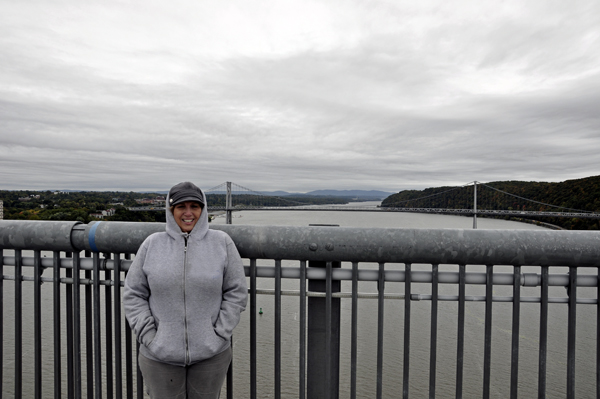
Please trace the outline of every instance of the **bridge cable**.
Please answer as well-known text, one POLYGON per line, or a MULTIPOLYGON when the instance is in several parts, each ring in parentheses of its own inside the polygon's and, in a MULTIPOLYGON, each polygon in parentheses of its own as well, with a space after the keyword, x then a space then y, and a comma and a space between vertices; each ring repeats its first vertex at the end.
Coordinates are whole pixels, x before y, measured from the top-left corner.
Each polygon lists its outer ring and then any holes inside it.
MULTIPOLYGON (((304 202, 286 199, 279 196, 268 195, 252 190, 248 188, 232 182, 232 195, 242 195, 240 194, 234 194, 234 191, 240 192, 244 191, 251 194, 255 195, 260 198, 280 200, 291 204, 308 205, 313 205, 309 202, 304 202), (233 190, 233 187, 238 188, 238 190, 233 190)), ((225 192, 226 190, 225 188, 227 183, 223 183, 210 189, 205 191, 208 193, 215 194, 219 194, 223 195, 218 191, 225 192)))
POLYGON ((471 182, 461 186, 454 187, 448 190, 440 192, 438 192, 425 196, 417 198, 395 202, 394 201, 394 205, 408 202, 421 200, 433 197, 463 188, 471 185, 474 182, 471 182))
POLYGON ((587 213, 595 213, 594 211, 584 210, 553 205, 533 200, 509 193, 499 189, 490 186, 483 183, 478 182, 478 184, 482 185, 491 189, 505 194, 513 197, 528 201, 542 205, 548 206, 556 208, 564 209, 573 211, 577 211, 587 213))
POLYGON ((302 202, 298 201, 290 200, 277 196, 267 195, 263 193, 257 192, 248 188, 232 183, 238 187, 242 188, 260 197, 270 198, 277 199, 290 203, 292 203, 304 205, 313 205, 310 203, 302 202))

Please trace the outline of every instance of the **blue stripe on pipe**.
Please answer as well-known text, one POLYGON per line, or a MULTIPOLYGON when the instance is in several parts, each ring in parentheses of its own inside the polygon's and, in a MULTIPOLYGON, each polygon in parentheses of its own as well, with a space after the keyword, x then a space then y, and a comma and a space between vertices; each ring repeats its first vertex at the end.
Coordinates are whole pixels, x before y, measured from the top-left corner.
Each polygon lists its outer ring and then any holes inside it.
POLYGON ((97 222, 90 228, 88 236, 88 240, 91 250, 95 252, 99 252, 97 246, 96 248, 95 239, 95 233, 97 228, 101 222, 97 222))

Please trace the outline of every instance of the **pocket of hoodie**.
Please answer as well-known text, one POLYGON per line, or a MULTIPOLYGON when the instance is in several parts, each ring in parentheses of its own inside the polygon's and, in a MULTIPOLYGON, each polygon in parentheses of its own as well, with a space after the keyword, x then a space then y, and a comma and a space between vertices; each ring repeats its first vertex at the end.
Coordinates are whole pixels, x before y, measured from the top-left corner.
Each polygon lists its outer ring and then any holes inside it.
POLYGON ((202 319, 204 320, 189 320, 188 328, 189 334, 189 344, 190 360, 193 362, 210 358, 219 353, 228 345, 228 341, 219 336, 216 332, 210 320, 202 319))
POLYGON ((147 347, 149 347, 155 339, 157 334, 158 334, 158 330, 160 325, 160 322, 157 316, 154 315, 153 318, 154 316, 155 331, 155 335, 152 339, 146 346, 147 347))
POLYGON ((214 326, 213 327, 213 331, 216 337, 222 340, 223 341, 227 341, 227 339, 223 337, 219 334, 217 332, 214 326))
POLYGON ((146 347, 155 355, 157 359, 169 362, 180 362, 185 361, 185 343, 183 340, 183 332, 180 323, 161 322, 159 325, 155 336, 151 343, 146 347))

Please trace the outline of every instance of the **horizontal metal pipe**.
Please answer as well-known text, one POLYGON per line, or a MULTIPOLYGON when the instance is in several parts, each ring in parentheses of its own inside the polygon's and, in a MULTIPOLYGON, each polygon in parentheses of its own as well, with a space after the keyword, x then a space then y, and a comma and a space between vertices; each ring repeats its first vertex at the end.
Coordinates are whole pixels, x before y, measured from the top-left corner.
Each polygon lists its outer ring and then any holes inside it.
MULTIPOLYGON (((411 281, 414 283, 432 283, 432 273, 425 271, 411 271, 411 281)), ((512 273, 494 273, 492 277, 494 285, 512 285, 514 278, 512 273)), ((598 279, 596 275, 584 275, 581 274, 577 276, 578 286, 590 287, 594 287, 598 286, 598 279)), ((458 284, 459 272, 440 272, 438 275, 438 282, 446 284, 458 284)), ((405 272, 396 270, 384 270, 385 281, 394 282, 405 282, 405 272)), ((569 274, 551 274, 549 280, 549 286, 567 286, 569 281, 569 274)), ((358 270, 358 280, 363 281, 378 281, 378 270, 364 269, 358 270)), ((466 274, 465 280, 466 284, 486 284, 486 273, 479 273, 474 272, 466 274)), ((535 273, 527 273, 521 275, 521 285, 533 287, 541 285, 541 279, 537 278, 535 273)), ((333 280, 352 280, 352 269, 339 268, 332 271, 332 276, 333 280)), ((282 267, 282 278, 296 279, 300 277, 300 269, 293 267, 282 267)), ((274 277, 275 272, 273 267, 258 266, 257 269, 257 277, 270 278, 274 277)), ((316 268, 307 268, 307 278, 312 279, 325 279, 325 270, 316 268)))
MULTIPOLYGON (((233 239, 242 257, 261 259, 278 259, 402 263, 561 266, 600 266, 600 232, 582 231, 506 230, 353 228, 313 226, 309 227, 275 226, 214 225, 210 228, 227 232, 233 239)), ((0 221, 0 247, 8 249, 33 249, 66 251, 83 250, 111 253, 135 253, 145 238, 152 233, 164 230, 164 223, 114 222, 95 222, 85 225, 72 222, 30 221, 0 221)))
POLYGON ((72 238, 73 244, 81 250, 87 250, 96 252, 113 253, 136 253, 139 247, 146 238, 153 233, 165 231, 165 223, 123 222, 93 222, 86 225, 77 226, 73 229, 72 238))
MULTIPOLYGON (((432 295, 428 294, 420 294, 416 293, 409 296, 412 301, 421 301, 432 300, 432 295)), ((384 293, 384 299, 406 300, 406 295, 401 293, 384 293)), ((438 301, 459 301, 459 295, 438 295, 438 301)), ((379 299, 379 293, 363 293, 357 293, 358 298, 367 299, 379 299)), ((492 302, 512 302, 514 297, 502 296, 492 296, 492 302)), ((333 298, 340 298, 347 299, 352 298, 352 292, 339 292, 331 294, 333 298)), ((485 302, 486 296, 465 296, 465 300, 469 302, 485 302)), ((577 304, 598 304, 598 300, 591 298, 577 298, 577 304)), ((520 297, 520 302, 531 303, 540 303, 542 298, 536 297, 520 297)), ((301 291, 293 290, 281 290, 281 296, 299 296, 301 291)), ((256 289, 257 294, 266 295, 276 295, 275 290, 269 289, 256 289)), ((556 298, 548 298, 548 303, 557 303, 568 304, 568 298, 556 298)), ((326 294, 321 292, 314 292, 306 291, 306 297, 318 297, 325 298, 326 294)))
MULTIPOLYGON (((492 296, 492 302, 513 302, 513 296, 492 296)), ((599 300, 591 298, 577 298, 577 304, 592 304, 597 305, 599 300)), ((519 297, 520 302, 527 303, 541 303, 541 298, 537 297, 519 297)), ((554 297, 552 298, 548 298, 548 303, 556 303, 567 304, 569 299, 568 297, 561 298, 559 297, 554 297)), ((487 298, 484 296, 465 296, 465 301, 476 302, 484 302, 487 298)), ((437 296, 439 301, 458 301, 458 296, 444 295, 437 296)), ((411 297, 411 300, 431 300, 431 295, 427 294, 413 294, 419 297, 411 297)))
MULTIPOLYGON (((430 300, 431 295, 415 294, 410 298, 413 300, 430 300)), ((91 279, 84 278, 79 280, 80 285, 93 285, 94 281, 91 279)), ((485 296, 469 296, 465 298, 468 301, 474 301, 485 300, 485 296)), ((110 280, 100 280, 99 284, 103 286, 114 286, 114 281, 110 280)), ((74 284, 74 278, 60 278, 60 283, 65 284, 74 284)), ((589 299, 579 298, 577 303, 597 303, 596 299, 589 299)), ((458 300, 458 296, 439 296, 439 300, 452 300, 450 301, 458 300)), ((41 277, 41 282, 53 283, 55 278, 48 277, 41 277)), ((16 276, 9 275, 3 275, 2 280, 14 281, 16 276)), ((257 277, 261 277, 265 278, 273 277, 273 273, 261 273, 262 275, 257 274, 257 277)), ((34 281, 34 278, 29 276, 22 276, 21 281, 34 281)), ((555 298, 557 303, 567 303, 568 298, 555 298)), ((593 276, 583 276, 586 277, 590 277, 584 280, 588 283, 593 276)), ((530 302, 532 301, 522 297, 522 302, 530 302)), ((317 276, 312 279, 321 279, 320 274, 317 276)), ((124 281, 121 281, 119 285, 124 286, 124 281)), ((378 294, 373 294, 376 299, 378 294)), ((539 298, 534 298, 537 303, 539 298)), ((394 280, 385 280, 389 282, 394 280)), ((509 299, 513 297, 505 297, 509 299)))
MULTIPOLYGON (((522 273, 520 285, 531 287, 541 286, 541 274, 535 273, 522 273)), ((598 276, 579 274, 577 278, 578 287, 598 287, 598 276)), ((512 273, 493 273, 493 285, 512 285, 514 277, 512 273)), ((432 283, 432 273, 427 271, 412 271, 412 283, 432 283)), ((444 284, 458 284, 459 272, 439 272, 438 282, 444 284)), ((569 275, 565 274, 549 274, 549 286, 567 286, 569 282, 569 275)), ((384 270, 385 280, 392 282, 405 282, 405 272, 398 270, 384 270)), ((486 273, 479 272, 466 273, 466 284, 486 284, 486 273)), ((378 281, 378 270, 361 269, 358 273, 358 281, 378 281)), ((352 280, 352 269, 337 268, 332 271, 332 280, 352 280)), ((291 279, 300 279, 300 267, 282 267, 282 278, 291 279)), ((273 278, 275 274, 275 268, 266 266, 258 266, 257 271, 257 277, 273 278)), ((307 268, 307 278, 314 279, 325 279, 325 270, 318 268, 307 268)), ((90 258, 80 258, 81 270, 92 270, 94 261, 90 258)), ((114 261, 110 259, 100 259, 101 269, 114 270, 114 261)), ((2 264, 8 266, 15 266, 15 256, 4 256, 2 264)), ((22 257, 22 266, 34 267, 34 257, 22 257)), ((72 268, 72 258, 60 258, 61 267, 72 268)), ((127 271, 133 260, 121 259, 121 271, 127 271)), ((43 268, 50 268, 54 259, 49 258, 41 258, 43 268)), ((249 266, 246 266, 246 274, 249 275, 249 266)), ((43 277, 41 281, 47 281, 43 277)))
MULTIPOLYGON (((100 258, 100 270, 114 270, 114 261, 111 259, 100 258)), ((93 270, 93 258, 80 258, 80 270, 93 270)), ((60 258, 60 268, 71 269, 73 268, 73 258, 60 258)), ((41 258, 42 269, 51 268, 53 263, 53 258, 41 258)), ((14 265, 14 256, 3 256, 3 264, 9 266, 14 265)), ((125 265, 125 267, 120 267, 121 271, 127 271, 133 260, 127 260, 121 259, 121 266, 125 265)), ((23 257, 23 266, 33 266, 34 257, 23 257)))
POLYGON ((75 250, 71 243, 71 238, 73 227, 82 222, 64 221, 39 221, 17 220, 0 220, 0 248, 13 249, 42 250, 55 250, 71 252, 75 250))
MULTIPOLYGON (((66 277, 64 278, 60 278, 59 281, 61 284, 65 284, 69 285, 74 284, 74 279, 70 277, 66 277)), ((89 285, 93 285, 94 281, 93 279, 87 279, 79 279, 79 284, 85 286, 89 285)), ((98 285, 107 286, 114 286, 114 280, 100 280, 98 285)), ((43 283, 52 283, 56 280, 51 277, 43 277, 39 280, 43 283)), ((20 281, 27 281, 31 282, 35 281, 34 277, 28 276, 22 276, 20 281)), ((2 278, 4 280, 13 281, 17 278, 12 275, 3 275, 2 278)), ((124 286, 124 281, 120 281, 120 286, 124 286)))
MULTIPOLYGON (((416 301, 432 300, 432 294, 411 294, 411 300, 416 301)), ((438 301, 458 301, 460 296, 452 295, 438 295, 438 301)), ((493 302, 512 302, 514 297, 506 296, 495 296, 491 298, 493 302)), ((577 304, 598 304, 598 300, 591 298, 577 298, 577 304)), ((520 297, 520 302, 531 303, 541 303, 541 298, 537 297, 520 297)), ((486 296, 465 296, 465 300, 471 302, 485 302, 486 296)), ((558 303, 567 304, 569 299, 568 297, 561 298, 560 297, 548 298, 548 303, 558 303)), ((378 299, 379 293, 359 293, 357 297, 367 299, 378 299)), ((384 295, 385 299, 405 299, 405 295, 398 293, 388 293, 384 295)), ((341 292, 332 294, 334 298, 351 298, 353 293, 347 293, 341 292)), ((268 295, 274 295, 276 291, 267 289, 256 289, 257 294, 268 295)), ((287 296, 299 296, 299 291, 291 290, 282 291, 280 295, 287 296)), ((325 293, 307 291, 306 297, 325 297, 325 293)), ((105 286, 113 286, 115 281, 109 280, 100 280, 98 285, 105 286)), ((74 284, 74 278, 61 278, 59 283, 66 284, 74 284)), ((80 285, 93 285, 93 279, 79 279, 80 285)), ((16 276, 8 275, 3 275, 1 279, 9 281, 14 281, 16 276)), ((26 276, 22 276, 20 280, 32 282, 35 281, 34 277, 26 276)), ((41 277, 42 282, 52 283, 54 279, 50 277, 41 277)), ((273 277, 270 272, 261 276, 258 272, 256 277, 273 277)), ((124 281, 120 281, 120 286, 124 286, 124 281)), ((585 276, 589 278, 595 276, 585 276)))
POLYGON ((422 229, 347 228, 339 227, 246 226, 221 225, 213 227, 227 232, 233 239, 243 257, 281 259, 401 263, 506 265, 573 266, 600 266, 600 232, 576 231, 508 230, 422 229))

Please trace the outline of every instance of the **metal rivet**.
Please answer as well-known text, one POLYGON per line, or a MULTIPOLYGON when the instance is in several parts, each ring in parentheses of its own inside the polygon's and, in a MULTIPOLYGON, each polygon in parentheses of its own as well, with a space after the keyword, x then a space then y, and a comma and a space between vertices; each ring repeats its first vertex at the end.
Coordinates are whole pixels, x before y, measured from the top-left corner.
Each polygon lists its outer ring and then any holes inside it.
POLYGON ((334 249, 334 245, 331 243, 327 243, 325 247, 327 249, 325 250, 332 251, 334 249))
POLYGON ((312 243, 309 245, 309 249, 312 251, 316 251, 318 249, 318 245, 316 243, 312 243))

